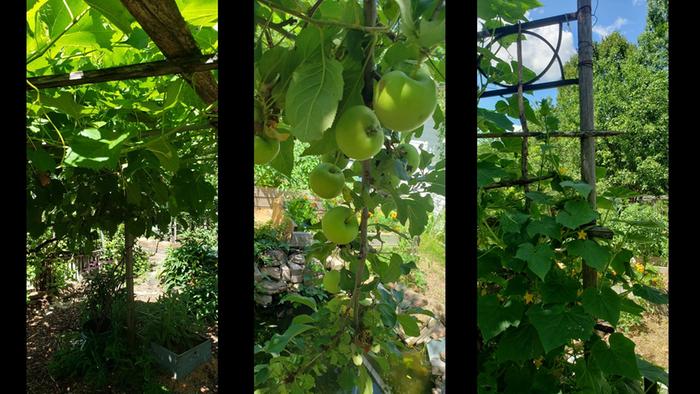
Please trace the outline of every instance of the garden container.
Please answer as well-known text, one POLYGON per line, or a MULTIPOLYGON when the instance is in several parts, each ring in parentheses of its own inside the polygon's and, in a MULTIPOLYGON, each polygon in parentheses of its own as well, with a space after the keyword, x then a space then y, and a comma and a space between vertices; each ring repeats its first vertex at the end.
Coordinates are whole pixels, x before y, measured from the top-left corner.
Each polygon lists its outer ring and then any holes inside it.
POLYGON ((211 359, 212 355, 211 349, 212 345, 211 340, 202 338, 204 341, 180 354, 178 354, 158 344, 151 342, 151 349, 159 365, 172 374, 174 379, 180 379, 185 377, 200 365, 207 363, 211 359))

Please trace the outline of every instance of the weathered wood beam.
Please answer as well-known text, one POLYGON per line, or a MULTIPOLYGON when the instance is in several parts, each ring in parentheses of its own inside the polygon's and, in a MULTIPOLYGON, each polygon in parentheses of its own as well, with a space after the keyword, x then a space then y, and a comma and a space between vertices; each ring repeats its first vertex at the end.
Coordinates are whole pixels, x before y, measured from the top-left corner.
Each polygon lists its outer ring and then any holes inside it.
MULTIPOLYGON (((177 6, 175 0, 152 0, 148 1, 132 0, 121 0, 125 7, 134 17, 164 55, 169 59, 175 59, 193 56, 202 54, 177 6)), ((191 85, 202 100, 208 105, 218 101, 218 85, 210 71, 205 72, 183 73, 183 77, 191 85)))
POLYGON ((35 87, 40 89, 71 86, 142 78, 174 74, 188 73, 212 70, 218 68, 218 55, 199 55, 193 57, 171 60, 166 60, 93 70, 80 71, 69 73, 28 78, 27 90, 31 90, 35 87))

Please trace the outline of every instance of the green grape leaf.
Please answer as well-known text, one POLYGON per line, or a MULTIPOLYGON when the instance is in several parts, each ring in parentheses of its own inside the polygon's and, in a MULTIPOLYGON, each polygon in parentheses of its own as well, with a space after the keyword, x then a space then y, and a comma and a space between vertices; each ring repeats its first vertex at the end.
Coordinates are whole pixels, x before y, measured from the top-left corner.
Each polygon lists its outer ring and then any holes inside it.
POLYGON ((123 32, 129 34, 132 32, 131 25, 135 20, 131 14, 119 0, 85 0, 92 8, 97 10, 108 20, 123 32))
POLYGON ((64 161, 65 165, 73 167, 81 167, 93 169, 112 169, 116 168, 120 152, 121 144, 128 138, 129 134, 125 133, 120 135, 116 135, 113 139, 109 139, 109 134, 97 129, 92 128, 83 130, 79 133, 71 138, 67 141, 68 147, 64 161))

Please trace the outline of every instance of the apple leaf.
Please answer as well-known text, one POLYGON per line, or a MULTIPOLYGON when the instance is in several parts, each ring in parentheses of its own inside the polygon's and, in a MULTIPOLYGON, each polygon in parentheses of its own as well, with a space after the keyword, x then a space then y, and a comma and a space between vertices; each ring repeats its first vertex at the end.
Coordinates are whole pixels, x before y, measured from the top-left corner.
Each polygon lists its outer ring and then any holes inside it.
POLYGON ((292 126, 292 134, 304 142, 309 142, 322 138, 324 132, 332 126, 343 91, 342 64, 336 60, 321 56, 320 60, 303 64, 294 71, 286 96, 286 109, 287 120, 292 126))
POLYGON ((340 271, 333 270, 325 273, 323 280, 323 285, 326 291, 332 293, 336 293, 340 291, 338 286, 340 281, 340 271))
POLYGON ((294 139, 290 138, 280 143, 280 150, 277 156, 269 163, 271 167, 277 170, 281 173, 291 178, 292 171, 294 167, 294 139))
POLYGON ((266 344, 265 350, 269 353, 275 353, 279 354, 283 351, 288 343, 293 337, 311 329, 315 328, 315 327, 303 324, 291 324, 287 329, 282 335, 276 333, 271 340, 266 344))
POLYGON ((403 329, 406 335, 410 337, 416 337, 420 335, 420 329, 416 322, 416 318, 408 314, 397 314, 397 319, 399 323, 403 329))

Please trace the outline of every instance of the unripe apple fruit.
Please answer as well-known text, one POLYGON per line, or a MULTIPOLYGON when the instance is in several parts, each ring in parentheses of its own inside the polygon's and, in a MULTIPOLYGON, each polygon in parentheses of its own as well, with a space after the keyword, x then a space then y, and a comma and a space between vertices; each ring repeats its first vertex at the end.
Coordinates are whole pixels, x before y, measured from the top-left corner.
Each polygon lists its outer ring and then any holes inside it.
POLYGON ((402 71, 394 70, 382 76, 375 89, 374 100, 374 110, 383 127, 402 132, 411 131, 424 124, 427 119, 433 114, 437 104, 437 89, 435 83, 429 75, 420 69, 414 73, 416 77, 412 78, 402 71))
POLYGON ((352 355, 352 358, 354 365, 358 366, 358 367, 362 365, 363 361, 362 357, 359 353, 352 355))
POLYGON ((420 156, 416 148, 412 145, 408 143, 403 143, 397 146, 396 151, 398 153, 399 159, 403 159, 408 163, 406 168, 408 175, 413 174, 417 170, 420 163, 420 156))
POLYGON ((280 145, 279 141, 273 139, 269 139, 262 136, 256 135, 254 138, 254 164, 264 164, 269 162, 273 160, 278 154, 280 149, 280 145))
POLYGON ((358 234, 359 225, 357 219, 353 210, 347 207, 342 206, 338 206, 327 211, 321 220, 322 230, 327 239, 337 244, 347 244, 354 240, 358 234))
POLYGON ((369 108, 363 105, 350 107, 341 116, 336 127, 336 141, 339 149, 346 155, 351 158, 358 160, 365 160, 370 158, 380 151, 384 142, 384 135, 381 125, 374 112, 369 108))
POLYGON ((325 163, 321 162, 312 171, 309 176, 309 186, 313 192, 322 198, 329 199, 336 197, 341 193, 345 185, 345 178, 341 169, 330 163, 325 163))

